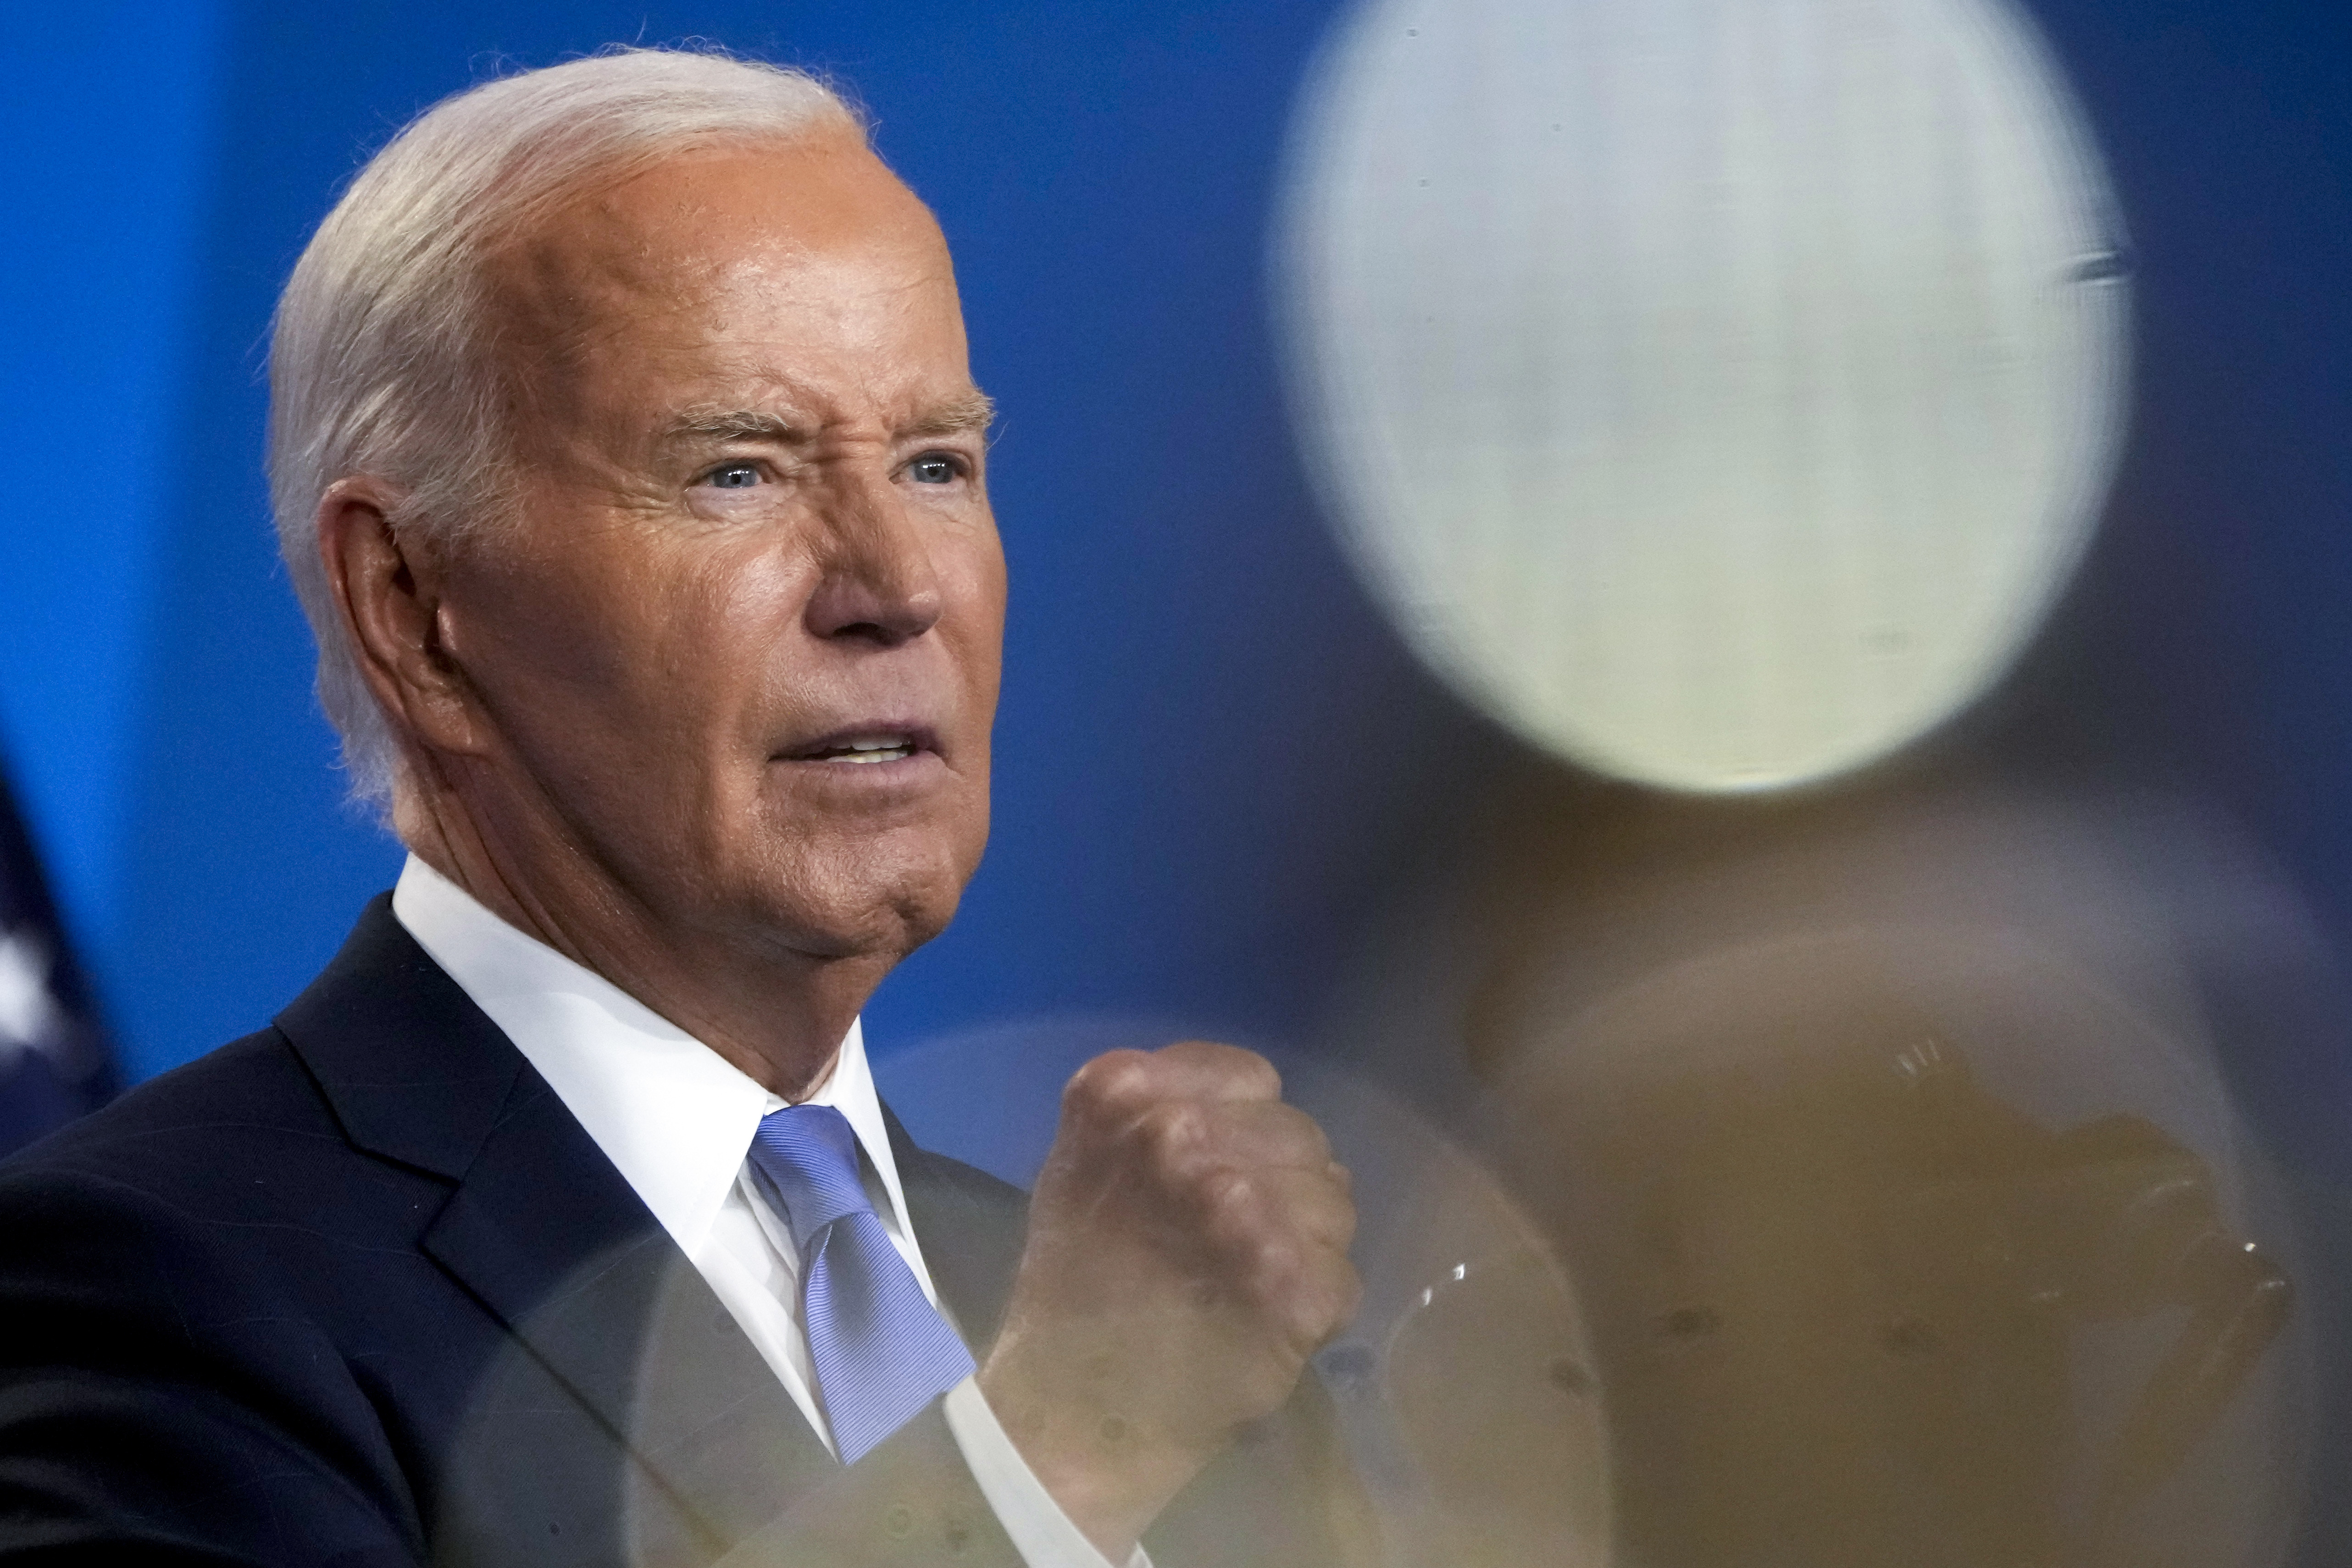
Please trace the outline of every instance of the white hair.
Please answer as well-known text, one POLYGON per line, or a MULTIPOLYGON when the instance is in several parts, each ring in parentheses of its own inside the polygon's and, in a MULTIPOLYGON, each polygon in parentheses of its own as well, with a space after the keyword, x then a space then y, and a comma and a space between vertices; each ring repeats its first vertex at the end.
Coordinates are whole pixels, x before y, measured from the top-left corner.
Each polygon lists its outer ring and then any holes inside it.
POLYGON ((303 252, 278 304, 270 362, 269 476, 280 551, 318 644, 317 695, 341 737, 353 797, 388 807, 403 765, 398 741, 362 679, 320 561, 314 523, 322 495, 335 481, 361 474, 383 479, 404 495, 390 519, 396 535, 453 543, 497 515, 509 469, 502 360, 487 309, 487 264, 501 247, 560 208, 677 153, 711 145, 793 140, 830 128, 864 134, 863 121, 826 86, 805 73, 710 52, 629 47, 488 82, 445 99, 411 122, 360 171, 303 252))

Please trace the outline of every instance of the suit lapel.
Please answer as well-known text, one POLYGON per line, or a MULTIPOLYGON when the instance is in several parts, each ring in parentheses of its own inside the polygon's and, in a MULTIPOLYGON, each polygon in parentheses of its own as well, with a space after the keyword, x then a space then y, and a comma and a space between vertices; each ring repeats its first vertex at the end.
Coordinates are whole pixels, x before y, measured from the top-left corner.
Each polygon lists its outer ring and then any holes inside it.
POLYGON ((962 1163, 919 1148, 886 1103, 882 1113, 908 1209, 908 1218, 935 1284, 977 1361, 984 1360, 1001 1324, 1025 1236, 1026 1197, 1018 1189, 962 1163))
MULTIPOLYGON (((333 964, 277 1019, 359 1148, 450 1180, 453 1195, 425 1228, 420 1246, 509 1332, 509 1353, 483 1373, 449 1469, 476 1546, 457 1554, 506 1562, 593 1560, 586 1543, 604 1537, 621 1560, 644 1564, 700 1563, 751 1531, 838 1467, 755 1348, 631 1187, 520 1052, 397 923, 387 894, 372 902, 333 964)), ((919 1148, 886 1105, 885 1120, 913 1229, 938 1288, 977 1356, 984 1356, 1003 1314, 1026 1224, 1023 1194, 971 1167, 919 1148)))
POLYGON ((278 1020, 360 1147, 452 1179, 457 1189, 423 1235, 422 1249, 475 1296, 514 1336, 513 1353, 482 1377, 457 1468, 479 1483, 513 1470, 517 1485, 602 1489, 618 1503, 633 1561, 693 1561, 724 1548, 836 1465, 750 1341, 636 1195, 530 1063, 400 926, 383 897, 370 904, 341 956, 278 1020), (580 1442, 603 1453, 553 1457, 544 1449, 550 1378, 588 1417, 580 1442), (519 1423, 531 1428, 527 1464, 498 1435, 521 1437, 519 1423))
POLYGON ((492 1134, 464 1185, 426 1236, 425 1249, 495 1311, 534 1360, 555 1376, 635 1461, 618 1480, 631 1562, 694 1561, 723 1550, 835 1469, 835 1462, 723 1304, 550 1090, 532 1074, 535 1090, 492 1134))
POLYGON ((385 894, 370 902, 335 959, 275 1021, 310 1071, 353 1144, 365 1151, 452 1180, 464 1176, 529 1069, 525 1059, 395 920, 385 894))

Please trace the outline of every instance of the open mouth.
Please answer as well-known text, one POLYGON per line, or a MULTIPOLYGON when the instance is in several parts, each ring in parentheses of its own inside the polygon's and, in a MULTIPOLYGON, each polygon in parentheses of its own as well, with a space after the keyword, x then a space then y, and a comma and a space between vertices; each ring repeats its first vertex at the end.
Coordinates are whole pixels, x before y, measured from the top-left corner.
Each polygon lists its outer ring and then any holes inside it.
POLYGON ((850 762, 856 764, 881 763, 903 759, 913 756, 919 747, 914 740, 906 736, 881 736, 852 737, 800 754, 799 760, 850 762))

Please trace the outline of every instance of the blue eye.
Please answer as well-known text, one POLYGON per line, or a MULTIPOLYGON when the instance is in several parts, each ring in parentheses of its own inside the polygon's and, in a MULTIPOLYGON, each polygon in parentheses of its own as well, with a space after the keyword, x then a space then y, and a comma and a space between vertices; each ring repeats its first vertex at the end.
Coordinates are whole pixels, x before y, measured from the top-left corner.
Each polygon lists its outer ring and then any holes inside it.
POLYGON ((951 455, 940 454, 929 454, 914 459, 908 468, 908 476, 917 484, 937 485, 950 484, 961 476, 961 462, 951 455))
POLYGON ((755 486, 760 483, 760 472, 755 465, 748 463, 728 464, 713 471, 706 476, 704 483, 713 487, 725 488, 742 488, 755 486))

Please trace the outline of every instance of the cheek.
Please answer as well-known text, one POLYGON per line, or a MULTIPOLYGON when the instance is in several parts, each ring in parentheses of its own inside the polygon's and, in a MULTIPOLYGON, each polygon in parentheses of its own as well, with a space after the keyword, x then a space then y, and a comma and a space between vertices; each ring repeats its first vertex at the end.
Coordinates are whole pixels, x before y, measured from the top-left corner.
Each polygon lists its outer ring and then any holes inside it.
POLYGON ((993 701, 1001 657, 1007 589, 1005 565, 992 528, 983 533, 976 531, 946 564, 955 612, 956 633, 970 683, 993 701))
POLYGON ((763 729, 785 660, 783 653, 798 633, 808 590, 804 573, 780 550, 746 549, 700 562, 673 598, 664 634, 677 685, 703 694, 701 707, 726 710, 739 722, 763 729))
POLYGON ((632 664, 629 631, 613 616, 610 590, 577 559, 558 563, 520 562, 472 573, 450 593, 450 649, 472 683, 508 721, 528 723, 536 713, 555 709, 576 724, 583 708, 593 709, 622 682, 632 664))
POLYGON ((560 559, 486 575, 470 596, 468 673, 512 727, 627 741, 639 758, 701 756, 713 723, 740 706, 763 664, 790 583, 782 564, 744 552, 669 549, 618 528, 603 538, 584 538, 560 559))

